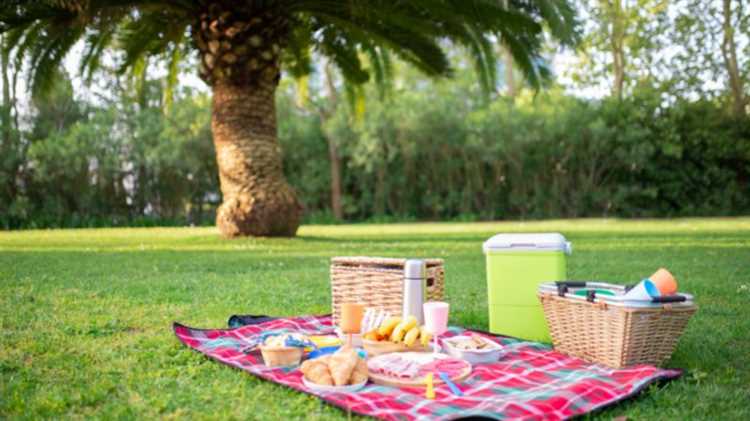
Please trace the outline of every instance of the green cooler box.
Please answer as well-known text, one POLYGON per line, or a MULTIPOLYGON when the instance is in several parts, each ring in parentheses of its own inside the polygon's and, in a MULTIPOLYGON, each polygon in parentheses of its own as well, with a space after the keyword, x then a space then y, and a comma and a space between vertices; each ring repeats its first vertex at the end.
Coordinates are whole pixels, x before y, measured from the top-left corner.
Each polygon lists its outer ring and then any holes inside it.
POLYGON ((537 295, 537 290, 540 283, 566 279, 566 255, 571 254, 571 245, 560 233, 542 233, 538 234, 497 234, 486 241, 483 246, 486 259, 489 311, 489 326, 492 333, 507 335, 534 341, 551 342, 543 311, 537 295))

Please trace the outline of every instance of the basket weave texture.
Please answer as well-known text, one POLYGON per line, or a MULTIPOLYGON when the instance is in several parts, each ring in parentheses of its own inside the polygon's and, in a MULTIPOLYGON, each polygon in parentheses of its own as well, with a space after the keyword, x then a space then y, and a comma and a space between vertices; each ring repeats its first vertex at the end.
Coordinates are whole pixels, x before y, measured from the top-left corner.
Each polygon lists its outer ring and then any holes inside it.
MULTIPOLYGON (((337 326, 341 311, 341 303, 353 302, 362 303, 367 307, 389 311, 392 315, 401 315, 403 292, 403 275, 404 265, 407 259, 399 258, 365 257, 333 257, 330 269, 333 322, 337 326)), ((426 262, 427 274, 427 300, 442 300, 444 291, 445 279, 443 259, 422 259, 426 262)))
POLYGON ((621 368, 638 364, 646 364, 659 366, 668 360, 690 318, 698 308, 694 305, 684 306, 666 304, 656 308, 633 308, 571 299, 548 293, 540 293, 539 296, 555 349, 560 352, 614 368, 621 368))

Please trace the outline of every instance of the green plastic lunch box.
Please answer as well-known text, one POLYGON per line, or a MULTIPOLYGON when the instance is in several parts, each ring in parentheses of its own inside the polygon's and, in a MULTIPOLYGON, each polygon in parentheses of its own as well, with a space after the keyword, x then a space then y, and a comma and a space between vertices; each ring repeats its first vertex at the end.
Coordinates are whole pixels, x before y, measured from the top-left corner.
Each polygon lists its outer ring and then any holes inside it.
POLYGON ((560 233, 540 233, 538 234, 497 234, 486 241, 482 246, 486 257, 487 284, 489 313, 489 327, 491 332, 534 341, 551 342, 543 311, 537 295, 538 288, 541 283, 567 279, 566 272, 566 256, 572 252, 571 244, 560 233))

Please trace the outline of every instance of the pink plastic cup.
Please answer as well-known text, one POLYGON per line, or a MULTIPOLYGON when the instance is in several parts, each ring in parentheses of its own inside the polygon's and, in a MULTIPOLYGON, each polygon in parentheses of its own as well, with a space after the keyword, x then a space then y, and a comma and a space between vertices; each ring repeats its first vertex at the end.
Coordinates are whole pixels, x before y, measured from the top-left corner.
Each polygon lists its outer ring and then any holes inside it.
POLYGON ((425 328, 433 334, 434 340, 434 351, 437 352, 437 339, 439 335, 441 335, 447 331, 449 308, 449 304, 445 302, 431 301, 423 304, 423 309, 425 324, 425 328))

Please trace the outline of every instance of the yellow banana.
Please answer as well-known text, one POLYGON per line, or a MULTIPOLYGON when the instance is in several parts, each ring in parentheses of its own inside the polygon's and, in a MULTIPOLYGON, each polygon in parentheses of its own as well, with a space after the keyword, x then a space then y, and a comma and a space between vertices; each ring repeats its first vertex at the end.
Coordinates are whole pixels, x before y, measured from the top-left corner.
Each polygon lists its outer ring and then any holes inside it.
POLYGON ((415 326, 416 327, 413 327, 408 331, 404 337, 403 341, 405 345, 410 347, 416 342, 417 338, 419 335, 420 331, 419 327, 415 326))
POLYGON ((380 327, 378 328, 378 332, 381 336, 388 337, 394 329, 401 321, 401 317, 392 317, 388 319, 381 323, 380 327))
POLYGON ((403 329, 403 323, 399 323, 393 331, 390 337, 390 341, 396 343, 397 343, 401 342, 405 333, 403 329))
POLYGON ((401 342, 404 336, 412 327, 416 326, 417 322, 416 318, 414 316, 410 316, 405 320, 404 320, 396 326, 391 335, 390 340, 395 343, 401 342))
POLYGON ((420 330, 420 339, 421 343, 424 347, 428 345, 431 338, 432 338, 432 334, 423 326, 420 330))
POLYGON ((412 328, 416 326, 417 326, 418 320, 413 316, 408 316, 407 319, 401 324, 404 324, 404 331, 407 332, 412 328))

